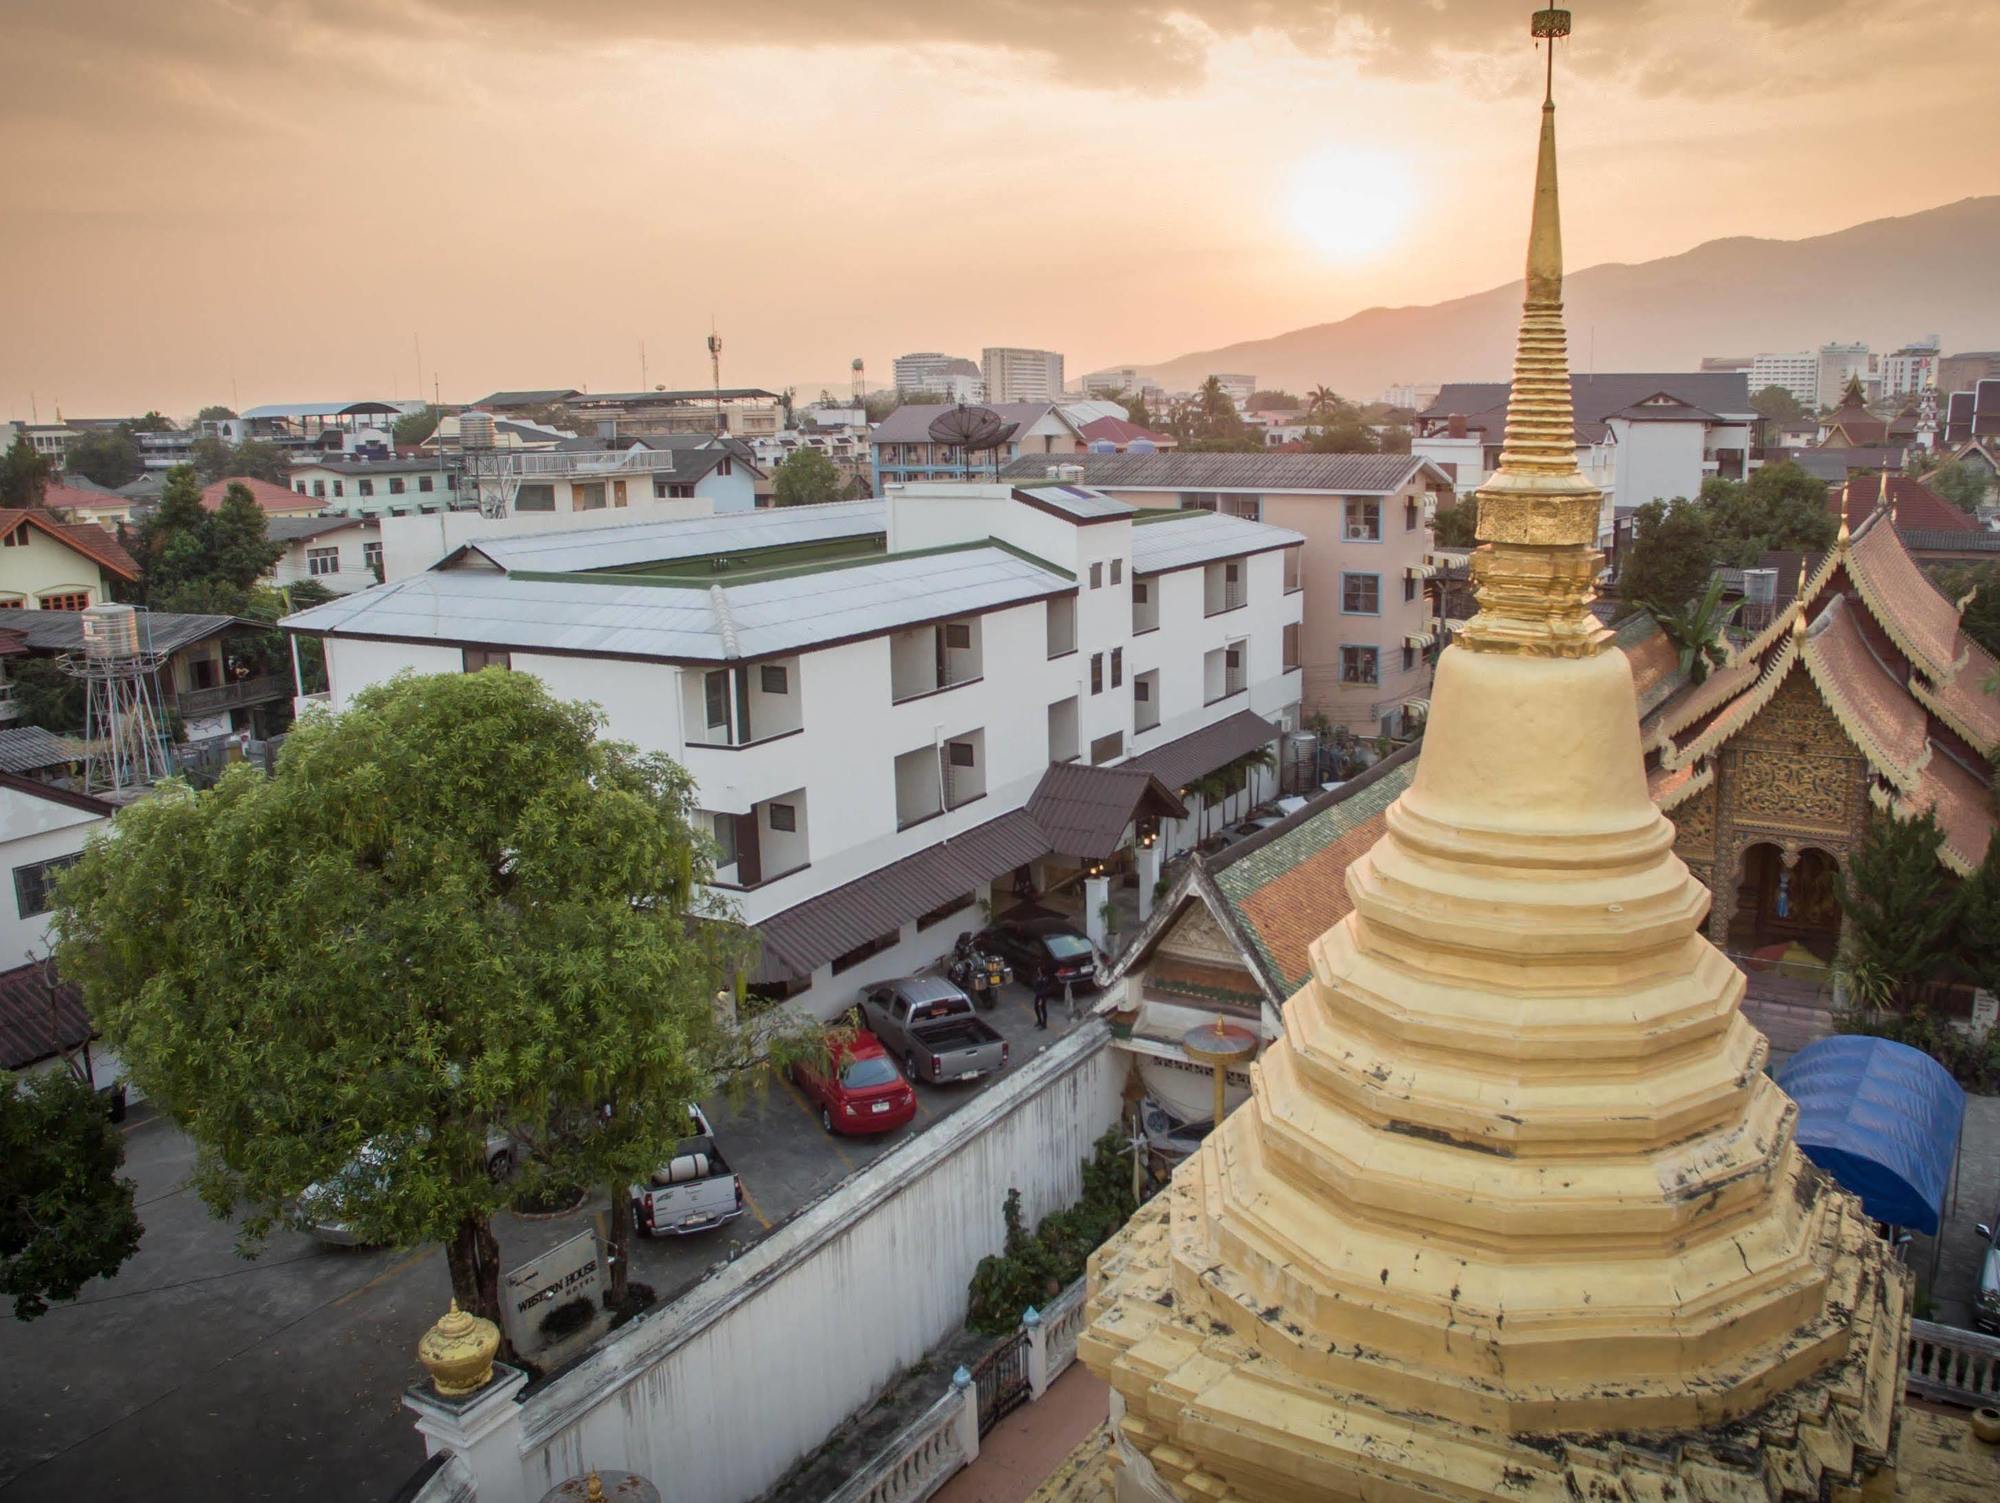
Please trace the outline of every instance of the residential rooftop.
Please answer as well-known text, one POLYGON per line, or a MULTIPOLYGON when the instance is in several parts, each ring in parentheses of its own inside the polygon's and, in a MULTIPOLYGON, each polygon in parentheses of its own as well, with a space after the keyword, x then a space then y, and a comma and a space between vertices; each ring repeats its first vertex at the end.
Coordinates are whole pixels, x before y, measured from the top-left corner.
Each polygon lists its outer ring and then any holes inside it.
POLYGON ((1182 491, 1329 492, 1366 495, 1386 495, 1399 489, 1428 466, 1442 484, 1447 478, 1422 458, 1410 455, 1281 453, 1263 452, 1025 455, 1001 468, 1002 480, 1049 480, 1051 471, 1068 465, 1081 469, 1083 484, 1104 489, 1153 489, 1182 491))

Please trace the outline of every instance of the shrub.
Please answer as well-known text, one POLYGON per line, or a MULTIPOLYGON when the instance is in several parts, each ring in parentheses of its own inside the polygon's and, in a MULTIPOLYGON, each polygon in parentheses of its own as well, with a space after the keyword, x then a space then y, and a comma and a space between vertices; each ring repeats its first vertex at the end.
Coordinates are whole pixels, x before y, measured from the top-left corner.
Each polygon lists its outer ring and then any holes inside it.
POLYGON ((1136 1209, 1125 1140, 1114 1128, 1095 1141, 1092 1157, 1082 1163, 1082 1196, 1073 1207, 1047 1215, 1032 1235, 1027 1231, 1018 1189, 1010 1189, 1002 1208, 1007 1232, 1001 1253, 982 1258, 969 1285, 968 1329, 997 1336, 1014 1330, 1025 1308, 1051 1299, 1085 1272, 1089 1255, 1119 1229, 1136 1209))
POLYGON ((544 1339, 554 1342, 582 1330, 589 1325, 595 1314, 591 1300, 578 1296, 555 1307, 540 1321, 539 1330, 544 1339))

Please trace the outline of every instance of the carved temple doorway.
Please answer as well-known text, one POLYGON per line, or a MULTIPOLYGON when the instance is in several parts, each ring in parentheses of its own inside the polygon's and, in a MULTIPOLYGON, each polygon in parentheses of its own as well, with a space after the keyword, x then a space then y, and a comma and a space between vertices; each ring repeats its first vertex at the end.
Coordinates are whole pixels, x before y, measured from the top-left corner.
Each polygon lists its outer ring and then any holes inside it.
POLYGON ((1750 846, 1745 851, 1726 946, 1734 954, 1775 964, 1793 960, 1803 967, 1830 965, 1835 955, 1841 926, 1837 864, 1833 855, 1815 848, 1789 849, 1764 841, 1750 846))

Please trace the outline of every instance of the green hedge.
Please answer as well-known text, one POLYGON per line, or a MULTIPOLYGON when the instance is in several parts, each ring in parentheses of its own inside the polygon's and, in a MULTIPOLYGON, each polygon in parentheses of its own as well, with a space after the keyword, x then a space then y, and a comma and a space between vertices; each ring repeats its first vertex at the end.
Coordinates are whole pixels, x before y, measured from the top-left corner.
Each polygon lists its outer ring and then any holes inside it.
POLYGON ((1136 1210, 1127 1140, 1114 1128, 1095 1141, 1092 1157, 1082 1163, 1083 1195, 1074 1207, 1047 1215, 1031 1235, 1025 1226, 1019 1190, 1010 1188, 1003 1206, 1006 1234, 1003 1252, 982 1258, 969 1285, 968 1329, 997 1336, 1015 1330, 1027 1306, 1044 1304, 1085 1273, 1088 1256, 1122 1226, 1136 1210))

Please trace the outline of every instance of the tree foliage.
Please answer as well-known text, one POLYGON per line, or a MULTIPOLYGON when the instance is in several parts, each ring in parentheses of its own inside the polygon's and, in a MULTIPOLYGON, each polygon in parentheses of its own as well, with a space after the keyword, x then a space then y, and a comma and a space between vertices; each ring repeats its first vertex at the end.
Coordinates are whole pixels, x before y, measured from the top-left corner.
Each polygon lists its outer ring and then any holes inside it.
POLYGON ((143 473, 142 454, 136 438, 128 425, 122 424, 115 428, 92 430, 79 435, 70 441, 65 452, 64 466, 70 473, 82 476, 100 485, 113 488, 129 483, 143 473))
POLYGON ((443 414, 441 408, 427 404, 421 411, 405 414, 396 419, 392 431, 393 442, 398 445, 420 445, 429 439, 436 430, 443 414))
MULTIPOLYGON (((1193 398, 1179 405, 1169 420, 1168 427, 1185 448, 1233 449, 1244 445, 1252 438, 1234 401, 1223 388, 1219 378, 1210 375, 1193 398)), ((1250 447, 1262 447, 1260 437, 1250 447)))
POLYGON ((229 475, 257 479, 278 485, 289 486, 292 467, 291 461, 285 450, 274 443, 253 439, 237 444, 232 452, 229 475))
POLYGON ((117 1175, 124 1158, 124 1141, 91 1085, 65 1069, 0 1080, 0 1296, 12 1298, 15 1318, 27 1322, 46 1312, 51 1301, 72 1299, 92 1277, 112 1277, 137 1248, 143 1228, 135 1212, 132 1182, 117 1175))
POLYGON ((1727 650, 1722 639, 1723 632, 1744 605, 1740 600, 1725 606, 1721 600, 1723 581, 1719 574, 1712 574, 1701 594, 1673 611, 1647 606, 1665 636, 1679 650, 1679 671, 1697 685, 1705 680, 1711 668, 1727 662, 1727 650))
POLYGON ((1121 1133, 1114 1128, 1095 1141, 1091 1158, 1082 1162, 1083 1193, 1075 1206, 1046 1216, 1031 1235, 1027 1228, 1018 1190, 1010 1189, 1003 1204, 1005 1235, 1002 1252, 980 1260, 969 1286, 968 1329, 988 1334, 1014 1332, 1028 1306, 1045 1304, 1085 1272, 1089 1254, 1118 1231, 1137 1209, 1129 1151, 1121 1133))
POLYGON ((215 435, 203 435, 190 443, 188 460, 201 484, 206 485, 234 473, 234 447, 225 440, 215 435))
POLYGON ((1871 813, 1862 839, 1839 875, 1839 901, 1844 914, 1842 963, 1867 1005, 1901 1007, 1914 987, 1935 975, 1951 954, 1964 892, 1949 885, 1937 857, 1944 835, 1930 811, 1905 819, 1877 811, 1871 813))
POLYGON ((8 679, 14 685, 15 723, 40 727, 58 735, 77 735, 83 732, 86 713, 86 694, 83 680, 64 672, 52 658, 23 657, 8 669, 8 679))
POLYGON ((1671 502, 1655 500, 1638 507, 1633 518, 1633 540, 1619 575, 1619 593, 1628 601, 1643 602, 1658 614, 1675 612, 1684 607, 1703 586, 1714 566, 1708 516, 1703 506, 1683 500, 1671 502))
POLYGON ((50 464, 33 446, 24 435, 17 434, 0 462, 0 506, 11 508, 42 507, 50 475, 50 464))
POLYGON ((1806 407, 1786 388, 1773 384, 1763 388, 1750 397, 1751 408, 1768 423, 1787 423, 1801 420, 1808 416, 1806 407))
POLYGON ((1984 468, 1957 459, 1942 466, 1925 479, 1924 483, 1937 494, 1958 508, 1969 513, 1974 512, 1987 499, 1992 479, 1984 468))
POLYGON ((1459 495, 1454 503, 1440 506, 1433 519, 1433 537, 1435 545, 1441 548, 1470 549, 1477 546, 1478 509, 1476 496, 1470 492, 1459 495))
POLYGON ((218 404, 211 404, 201 408, 196 417, 196 423, 233 420, 238 417, 237 412, 229 406, 218 404))
POLYGON ((366 1240, 406 1246, 444 1242, 459 1304, 497 1320, 498 1259, 490 1219, 516 1192, 487 1176, 487 1134, 506 1131, 529 1172, 551 1183, 611 1185, 614 1199, 671 1155, 693 1102, 739 1046, 718 1020, 713 998, 740 965, 735 928, 700 893, 711 871, 709 845, 691 829, 692 783, 670 760, 599 739, 595 707, 554 701, 535 677, 494 668, 472 675, 405 676, 363 691, 342 716, 310 715, 291 734, 274 777, 235 767, 209 793, 171 792, 125 810, 116 843, 95 845, 60 886, 57 959, 137 1082, 198 1146, 197 1188, 217 1215, 246 1208, 245 1237, 260 1240, 308 1188, 366 1240))
POLYGON ((1960 615, 1960 625, 1971 638, 1990 653, 2000 653, 2000 564, 1982 562, 1973 564, 1939 566, 1933 570, 1933 578, 1941 592, 1954 602, 1965 602, 1960 615))
POLYGON ((1261 389, 1252 393, 1245 405, 1246 410, 1255 412, 1268 411, 1292 411, 1301 409, 1303 405, 1299 398, 1281 389, 1261 389))
POLYGON ((216 511, 205 509, 194 471, 184 464, 169 471, 159 505, 145 517, 129 540, 141 567, 140 587, 145 603, 158 610, 251 615, 252 594, 284 550, 268 538, 266 515, 245 485, 230 483, 216 511))
POLYGON ((1826 485, 1790 461, 1761 466, 1745 483, 1711 477, 1701 488, 1699 504, 1707 514, 1715 564, 1742 568, 1755 567, 1766 553, 1775 550, 1822 551, 1834 543, 1839 521, 1826 505, 1826 485))
POLYGON ((774 501, 780 506, 819 504, 844 499, 848 490, 848 481, 821 449, 803 445, 780 462, 774 473, 774 501))

